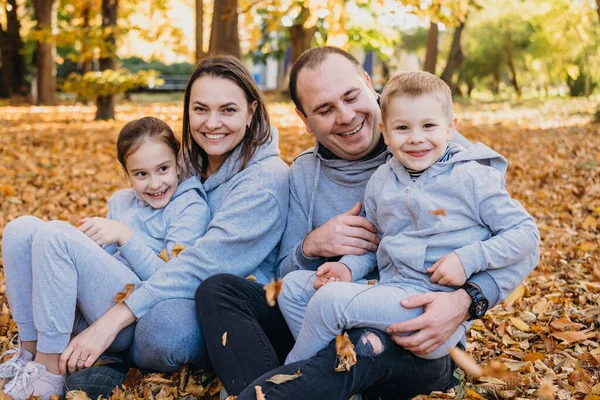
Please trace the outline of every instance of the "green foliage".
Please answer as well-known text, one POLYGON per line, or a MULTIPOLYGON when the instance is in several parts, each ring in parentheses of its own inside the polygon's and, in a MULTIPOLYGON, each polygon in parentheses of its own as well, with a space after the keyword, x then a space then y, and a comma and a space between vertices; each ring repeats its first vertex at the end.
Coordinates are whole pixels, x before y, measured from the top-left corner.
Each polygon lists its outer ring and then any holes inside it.
POLYGON ((145 71, 152 70, 160 72, 160 75, 166 76, 173 75, 190 75, 194 68, 194 65, 190 63, 180 63, 166 64, 160 61, 152 59, 148 62, 139 57, 129 57, 121 60, 122 67, 132 72, 145 71))
POLYGON ((132 73, 125 69, 107 70, 100 72, 89 72, 82 75, 77 73, 73 73, 69 75, 63 85, 62 90, 66 92, 76 93, 80 97, 91 99, 100 96, 105 96, 124 93, 129 90, 140 87, 160 85, 165 82, 158 78, 159 74, 158 71, 140 71, 136 73, 132 73))

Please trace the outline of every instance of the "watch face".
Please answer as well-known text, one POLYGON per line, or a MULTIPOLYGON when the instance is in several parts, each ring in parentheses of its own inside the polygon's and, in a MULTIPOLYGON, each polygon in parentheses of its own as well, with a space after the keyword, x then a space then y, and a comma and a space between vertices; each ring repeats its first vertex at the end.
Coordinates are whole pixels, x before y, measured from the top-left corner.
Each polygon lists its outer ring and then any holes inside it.
POLYGON ((475 314, 477 318, 481 318, 486 312, 488 308, 488 301, 485 299, 480 299, 475 306, 475 314))

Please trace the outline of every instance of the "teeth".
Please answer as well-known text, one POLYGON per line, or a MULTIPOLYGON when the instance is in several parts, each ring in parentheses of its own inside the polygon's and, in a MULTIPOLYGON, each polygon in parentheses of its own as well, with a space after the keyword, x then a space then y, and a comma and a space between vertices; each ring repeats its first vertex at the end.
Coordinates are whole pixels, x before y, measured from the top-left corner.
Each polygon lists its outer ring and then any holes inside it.
POLYGON ((204 135, 209 139, 214 140, 218 140, 223 138, 227 135, 223 134, 213 134, 205 133, 204 135))
POLYGON ((156 193, 147 193, 152 197, 159 197, 163 195, 165 192, 166 194, 166 190, 164 190, 164 191, 156 193))
POLYGON ((348 132, 339 134, 339 135, 343 137, 347 137, 352 135, 358 132, 362 128, 364 121, 361 124, 354 129, 348 132))

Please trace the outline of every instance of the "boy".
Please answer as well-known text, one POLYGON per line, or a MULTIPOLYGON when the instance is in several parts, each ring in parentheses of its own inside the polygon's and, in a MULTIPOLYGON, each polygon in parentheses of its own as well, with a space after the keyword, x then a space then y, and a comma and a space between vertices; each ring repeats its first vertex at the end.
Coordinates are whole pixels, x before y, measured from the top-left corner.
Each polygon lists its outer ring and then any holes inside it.
MULTIPOLYGON (((288 363, 312 357, 344 329, 368 327, 384 330, 389 324, 417 317, 423 310, 398 308, 398 301, 413 295, 433 291, 452 291, 464 284, 471 275, 481 270, 503 268, 528 258, 538 258, 539 233, 532 218, 519 203, 511 199, 504 187, 505 159, 481 143, 466 149, 448 141, 455 130, 451 93, 447 85, 436 76, 423 72, 409 72, 394 76, 386 86, 381 98, 382 120, 380 127, 393 157, 378 169, 367 184, 364 203, 367 217, 375 226, 381 241, 376 253, 370 252, 363 256, 345 256, 338 262, 322 264, 315 275, 310 271, 298 271, 287 274, 278 303, 297 341, 286 361, 288 363), (351 283, 359 280, 378 265, 381 284, 374 286, 351 283), (298 317, 304 311, 304 319, 301 326, 298 317)), ((469 324, 464 322, 445 344, 431 353, 420 356, 429 360, 446 356, 448 347, 455 346, 465 334, 469 324)))

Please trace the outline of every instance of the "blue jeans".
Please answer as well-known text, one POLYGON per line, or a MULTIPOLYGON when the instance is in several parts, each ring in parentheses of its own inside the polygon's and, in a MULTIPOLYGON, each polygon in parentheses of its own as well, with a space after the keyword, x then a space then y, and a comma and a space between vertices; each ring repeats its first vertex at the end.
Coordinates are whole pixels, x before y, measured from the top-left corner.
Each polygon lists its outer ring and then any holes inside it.
POLYGON ((374 399, 402 399, 437 390, 445 390, 456 384, 453 376, 454 364, 448 355, 433 361, 422 359, 398 346, 383 332, 369 328, 353 329, 349 331, 350 338, 355 345, 358 361, 349 372, 334 373, 336 358, 335 343, 331 342, 328 346, 309 359, 286 365, 282 365, 294 342, 293 337, 277 305, 273 307, 268 307, 262 285, 232 275, 220 274, 209 278, 202 283, 196 293, 196 307, 214 369, 229 394, 238 396, 239 400, 256 399, 254 386, 260 385, 269 400, 284 399, 347 400, 352 394, 361 392, 374 399), (301 368, 301 377, 281 385, 272 384, 265 381, 276 374, 290 374, 295 372, 301 368), (222 336, 227 331, 226 347, 222 345, 222 336))

